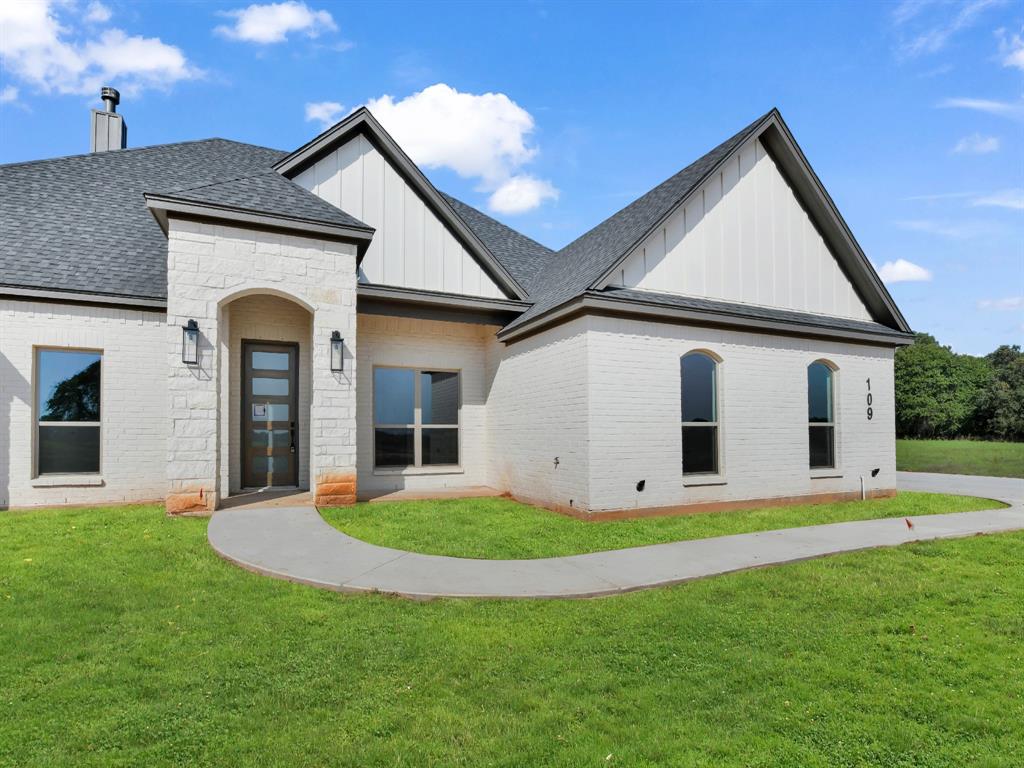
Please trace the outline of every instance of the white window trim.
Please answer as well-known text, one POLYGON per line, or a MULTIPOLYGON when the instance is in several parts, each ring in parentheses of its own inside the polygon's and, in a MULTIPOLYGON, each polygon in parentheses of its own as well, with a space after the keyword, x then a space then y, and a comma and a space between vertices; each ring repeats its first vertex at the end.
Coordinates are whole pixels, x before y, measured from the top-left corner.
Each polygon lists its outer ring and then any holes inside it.
POLYGON ((104 349, 100 348, 47 345, 32 346, 32 432, 31 449, 32 469, 31 478, 33 487, 90 486, 103 484, 104 454, 104 430, 103 423, 106 412, 104 405, 106 382, 104 349), (42 422, 39 410, 39 354, 46 351, 67 352, 80 352, 98 354, 100 358, 100 421, 86 422, 42 422), (41 426, 73 426, 77 427, 94 426, 99 428, 99 466, 97 472, 67 473, 47 473, 43 474, 39 472, 39 430, 41 426))
POLYGON ((707 348, 696 348, 686 352, 679 357, 679 378, 680 406, 682 402, 682 374, 681 367, 682 359, 693 354, 702 354, 708 357, 715 363, 714 376, 715 402, 715 422, 684 422, 680 419, 680 470, 683 481, 683 487, 691 487, 727 485, 727 480, 725 464, 723 425, 722 381, 724 361, 721 356, 707 348), (688 473, 683 471, 682 456, 682 427, 716 427, 716 472, 688 473))
POLYGON ((461 420, 463 399, 462 392, 462 369, 431 366, 407 366, 382 364, 372 366, 372 396, 371 400, 372 432, 372 451, 373 471, 375 475, 417 475, 460 474, 464 472, 462 461, 463 454, 461 420), (414 375, 414 422, 409 424, 376 423, 376 373, 378 369, 403 370, 411 370, 414 375), (458 391, 457 422, 453 424, 423 424, 422 419, 420 374, 426 372, 453 373, 458 376, 458 391), (378 466, 376 462, 376 433, 378 429, 413 429, 414 464, 407 466, 378 466), (437 465, 433 464, 422 465, 422 430, 446 428, 457 430, 457 440, 458 462, 454 464, 437 465))

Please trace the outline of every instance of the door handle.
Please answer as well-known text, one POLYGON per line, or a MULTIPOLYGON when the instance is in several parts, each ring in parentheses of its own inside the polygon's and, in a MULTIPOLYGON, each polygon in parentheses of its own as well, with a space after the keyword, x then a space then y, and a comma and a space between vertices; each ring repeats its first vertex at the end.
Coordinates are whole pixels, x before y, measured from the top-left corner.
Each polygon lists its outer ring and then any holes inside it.
POLYGON ((291 420, 290 425, 290 452, 295 454, 295 422, 291 420))

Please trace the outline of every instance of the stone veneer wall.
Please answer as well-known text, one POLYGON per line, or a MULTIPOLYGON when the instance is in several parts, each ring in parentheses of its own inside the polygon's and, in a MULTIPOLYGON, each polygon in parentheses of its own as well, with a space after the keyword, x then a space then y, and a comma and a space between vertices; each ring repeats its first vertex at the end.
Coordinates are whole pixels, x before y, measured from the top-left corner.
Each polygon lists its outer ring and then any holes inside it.
POLYGON ((350 244, 171 217, 168 229, 168 271, 167 348, 168 374, 167 508, 169 513, 211 512, 227 492, 228 431, 228 365, 220 362, 230 360, 227 304, 236 298, 256 294, 272 294, 293 300, 312 314, 310 441, 310 475, 317 505, 353 503, 356 490, 356 437, 355 366, 356 334, 356 247, 350 244), (181 363, 181 325, 194 318, 200 327, 200 363, 194 367, 181 363), (346 343, 345 372, 330 371, 330 334, 338 329, 346 343))

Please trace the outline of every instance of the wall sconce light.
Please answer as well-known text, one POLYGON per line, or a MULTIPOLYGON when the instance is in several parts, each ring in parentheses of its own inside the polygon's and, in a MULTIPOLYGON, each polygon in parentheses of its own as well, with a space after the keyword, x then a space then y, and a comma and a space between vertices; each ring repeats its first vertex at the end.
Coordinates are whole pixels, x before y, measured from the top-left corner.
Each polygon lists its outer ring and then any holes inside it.
POLYGON ((197 365, 199 361, 198 358, 198 344, 199 330, 197 322, 193 319, 189 319, 187 324, 182 326, 183 333, 182 340, 182 362, 187 365, 197 365))
POLYGON ((332 372, 339 372, 343 371, 343 357, 344 343, 339 331, 335 330, 331 336, 331 346, 330 367, 332 372))

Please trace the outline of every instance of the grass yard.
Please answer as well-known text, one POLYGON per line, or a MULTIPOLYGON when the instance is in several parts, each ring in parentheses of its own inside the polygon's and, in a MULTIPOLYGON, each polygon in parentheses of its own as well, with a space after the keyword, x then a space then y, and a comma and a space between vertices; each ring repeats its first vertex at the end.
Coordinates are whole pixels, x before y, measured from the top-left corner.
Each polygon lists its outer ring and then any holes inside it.
POLYGON ((749 532, 845 521, 989 509, 1004 506, 991 500, 935 494, 904 492, 890 499, 793 506, 619 521, 587 522, 502 498, 364 504, 324 510, 324 519, 349 535, 375 544, 431 554, 474 558, 517 559, 557 556, 749 532))
POLYGON ((907 471, 981 475, 1024 478, 1024 443, 974 441, 970 440, 897 440, 896 447, 897 469, 907 471))
POLYGON ((289 766, 907 766, 1018 766, 1024 764, 1024 534, 1006 534, 864 552, 737 574, 611 598, 585 601, 408 601, 380 596, 345 596, 250 574, 217 558, 206 543, 204 519, 168 519, 152 506, 0 514, 0 766, 232 765, 289 766))

